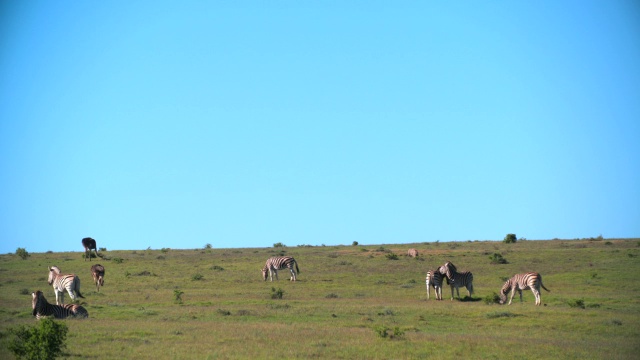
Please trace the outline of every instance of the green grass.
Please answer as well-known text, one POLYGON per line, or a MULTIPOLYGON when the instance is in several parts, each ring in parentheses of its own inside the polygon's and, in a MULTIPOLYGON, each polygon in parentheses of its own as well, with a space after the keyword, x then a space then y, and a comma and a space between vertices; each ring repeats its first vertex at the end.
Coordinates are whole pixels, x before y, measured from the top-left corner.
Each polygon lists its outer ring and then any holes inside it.
POLYGON ((26 261, 15 255, 0 255, 0 359, 13 359, 6 345, 8 328, 37 321, 31 316, 31 291, 42 290, 49 301, 56 301, 51 287, 47 284, 48 266, 57 265, 64 271, 79 274, 85 298, 79 302, 91 313, 88 320, 64 320, 69 327, 67 355, 73 358, 123 359, 310 358, 489 358, 574 359, 593 358, 634 359, 640 351, 640 260, 640 241, 609 239, 601 241, 580 240, 522 241, 512 244, 485 241, 364 246, 309 246, 247 249, 150 250, 104 251, 106 259, 95 259, 106 267, 105 286, 96 292, 92 282, 89 263, 82 260, 82 252, 54 253, 31 253, 26 261), (425 273, 449 260, 461 270, 473 271, 475 293, 471 299, 450 301, 450 288, 443 289, 444 301, 426 300, 425 273), (542 291, 543 306, 535 307, 532 292, 524 291, 522 305, 517 294, 511 306, 491 303, 507 277, 525 271, 538 271, 550 292, 542 291), (260 271, 266 258, 282 252, 297 259, 301 272, 296 283, 288 282, 288 271, 281 271, 279 282, 262 281, 260 271), (497 252, 509 260, 507 264, 492 264, 490 257, 497 252), (409 248, 415 248, 422 254, 418 260, 404 255, 409 248), (392 261, 386 254, 402 254, 392 261))

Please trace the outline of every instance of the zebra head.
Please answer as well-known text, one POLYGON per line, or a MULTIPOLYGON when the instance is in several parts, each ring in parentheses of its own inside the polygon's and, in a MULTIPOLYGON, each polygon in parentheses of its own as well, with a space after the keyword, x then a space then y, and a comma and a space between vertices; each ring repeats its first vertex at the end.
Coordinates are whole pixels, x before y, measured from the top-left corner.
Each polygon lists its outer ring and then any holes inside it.
POLYGON ((499 304, 504 304, 507 300, 507 295, 511 288, 510 289, 511 284, 511 280, 508 280, 503 286, 501 290, 500 289, 499 297, 500 299, 499 304))
POLYGON ((447 280, 451 280, 453 279, 453 275, 457 272, 457 269, 454 264, 448 261, 438 269, 438 272, 440 272, 440 274, 447 276, 447 280))
POLYGON ((43 297, 43 293, 39 290, 36 290, 38 291, 32 293, 32 315, 36 317, 37 312, 41 307, 43 297))
POLYGON ((262 270, 262 276, 264 281, 266 281, 268 276, 268 268, 266 265, 262 270))

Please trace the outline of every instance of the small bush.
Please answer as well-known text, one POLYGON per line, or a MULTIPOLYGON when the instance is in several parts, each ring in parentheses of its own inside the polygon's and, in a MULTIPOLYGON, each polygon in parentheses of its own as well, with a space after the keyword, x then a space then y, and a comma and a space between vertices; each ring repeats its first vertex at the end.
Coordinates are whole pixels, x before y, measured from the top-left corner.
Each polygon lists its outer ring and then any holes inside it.
POLYGON ((171 249, 167 248, 162 248, 160 251, 163 253, 166 253, 171 249))
POLYGON ((191 279, 193 280, 191 281, 196 281, 201 280, 205 277, 203 275, 198 273, 199 274, 196 274, 192 275, 191 279))
POLYGON ((359 243, 357 241, 353 241, 352 246, 358 246, 359 243))
POLYGON ((503 242, 508 244, 511 243, 516 243, 517 239, 516 234, 507 234, 504 239, 503 242))
POLYGON ((100 250, 98 251, 102 252, 106 252, 107 250, 107 248, 102 247, 98 249, 100 250))
POLYGON ((389 260, 397 260, 399 259, 398 255, 397 255, 393 253, 388 253, 384 256, 389 260))
POLYGON ((325 298, 338 298, 338 295, 334 293, 330 293, 326 295, 325 298))
POLYGON ((571 308, 578 308, 585 309, 586 306, 585 305, 584 300, 580 299, 571 299, 573 300, 568 300, 567 303, 571 308))
POLYGON ((489 260, 490 259, 492 264, 507 264, 508 262, 502 255, 498 253, 494 253, 493 255, 489 256, 489 260))
POLYGON ((123 259, 118 257, 116 258, 112 258, 112 261, 118 264, 120 264, 125 260, 123 259))
POLYGON ((178 289, 175 289, 174 292, 174 298, 175 302, 180 303, 182 303, 182 296, 184 293, 184 292, 178 289))
POLYGON ((273 287, 272 286, 271 293, 271 298, 274 299, 282 299, 284 294, 284 292, 282 289, 278 288, 277 290, 273 287))
POLYGON ((492 304, 499 304, 500 300, 500 298, 498 294, 494 292, 490 295, 487 295, 484 299, 485 304, 491 305, 492 304))
POLYGON ((66 346, 65 342, 68 331, 68 327, 63 323, 59 323, 50 318, 44 318, 38 322, 35 327, 20 326, 15 328, 11 328, 6 332, 12 337, 8 344, 8 348, 18 359, 22 358, 33 359, 52 360, 62 355, 62 351, 66 346))
POLYGON ((277 242, 279 243, 274 243, 273 246, 274 248, 281 247, 286 247, 286 245, 285 245, 281 242, 277 242))
POLYGON ((19 295, 29 295, 30 293, 28 289, 24 288, 22 289, 21 289, 19 293, 21 294, 19 295))
POLYGON ((231 312, 226 310, 220 309, 219 310, 218 308, 217 313, 223 316, 227 316, 231 315, 231 312))
POLYGON ((22 260, 26 260, 30 255, 26 250, 25 248, 17 248, 16 253, 16 255, 20 257, 22 260))
POLYGON ((212 249, 212 245, 209 243, 207 243, 204 247, 205 250, 212 249))
POLYGON ((391 332, 390 334, 391 328, 388 327, 383 325, 375 328, 374 329, 378 336, 382 338, 387 338, 391 339, 400 337, 405 334, 404 333, 399 327, 394 327, 392 334, 391 332))
POLYGON ((222 271, 225 269, 222 267, 217 265, 213 265, 210 269, 213 270, 218 271, 222 271))

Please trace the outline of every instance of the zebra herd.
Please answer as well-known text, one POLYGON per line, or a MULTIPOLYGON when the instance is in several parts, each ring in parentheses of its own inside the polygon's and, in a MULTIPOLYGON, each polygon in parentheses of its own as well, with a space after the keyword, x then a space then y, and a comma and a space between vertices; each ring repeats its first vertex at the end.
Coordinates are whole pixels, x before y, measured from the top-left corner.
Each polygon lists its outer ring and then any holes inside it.
MULTIPOLYGON (((426 277, 427 300, 430 298, 430 287, 434 288, 437 300, 442 300, 442 290, 443 282, 445 279, 447 283, 451 288, 451 300, 454 300, 454 287, 460 299, 459 288, 463 287, 467 289, 469 298, 473 293, 473 275, 470 271, 458 272, 456 266, 452 263, 448 261, 436 270, 428 270, 426 277)), ((541 305, 540 287, 550 292, 543 284, 541 274, 534 272, 527 272, 529 273, 517 274, 506 281, 500 291, 499 298, 499 303, 504 304, 507 298, 507 294, 511 291, 511 296, 508 303, 510 305, 516 292, 520 293, 520 300, 522 303, 522 291, 530 289, 534 295, 535 299, 535 305, 541 305)))
MULTIPOLYGON (((89 316, 88 311, 80 305, 74 304, 64 304, 64 295, 65 289, 74 303, 78 297, 84 298, 80 291, 80 278, 74 274, 63 274, 57 266, 51 266, 49 270, 48 284, 53 287, 56 298, 56 305, 48 303, 42 292, 38 290, 32 293, 32 314, 38 319, 47 316, 52 316, 60 319, 70 317, 85 318, 89 316)), ((463 287, 467 289, 469 298, 473 293, 473 274, 469 271, 459 272, 453 263, 449 261, 436 269, 427 271, 426 280, 427 299, 430 299, 430 288, 434 288, 437 301, 442 299, 442 290, 445 280, 451 289, 451 300, 454 300, 454 289, 460 299, 459 288, 463 287)), ((522 290, 531 290, 535 297, 535 305, 541 305, 540 287, 550 292, 543 284, 540 274, 533 272, 515 275, 504 284, 499 293, 500 304, 504 304, 507 299, 507 293, 512 292, 508 304, 511 304, 517 290, 520 295, 520 299, 522 303, 522 290)), ((296 260, 289 256, 269 257, 262 269, 262 277, 265 282, 269 276, 272 282, 274 277, 278 280, 277 270, 288 269, 291 275, 290 280, 295 282, 300 271, 296 260)), ((105 269, 101 264, 95 264, 90 268, 97 292, 104 284, 105 269)), ((83 238, 82 243, 90 253, 91 248, 95 249, 95 240, 88 238, 83 238)), ((414 249, 410 249, 408 255, 415 257, 418 252, 414 249)))

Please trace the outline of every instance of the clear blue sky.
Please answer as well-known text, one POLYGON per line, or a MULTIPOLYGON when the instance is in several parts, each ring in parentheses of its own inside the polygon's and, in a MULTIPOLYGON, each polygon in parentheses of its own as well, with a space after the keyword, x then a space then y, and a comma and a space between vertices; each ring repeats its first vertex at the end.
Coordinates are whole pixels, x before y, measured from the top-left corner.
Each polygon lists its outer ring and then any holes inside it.
POLYGON ((597 237, 640 237, 640 4, 636 1, 535 1, 479 2, 275 1, 84 1, 70 2, 6 0, 0 3, 0 253, 14 252, 20 246, 31 252, 82 251, 80 240, 89 235, 106 249, 189 248, 269 247, 278 242, 289 245, 382 244, 437 241, 500 240, 509 232, 528 239, 597 237))

